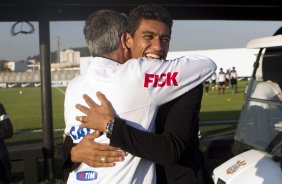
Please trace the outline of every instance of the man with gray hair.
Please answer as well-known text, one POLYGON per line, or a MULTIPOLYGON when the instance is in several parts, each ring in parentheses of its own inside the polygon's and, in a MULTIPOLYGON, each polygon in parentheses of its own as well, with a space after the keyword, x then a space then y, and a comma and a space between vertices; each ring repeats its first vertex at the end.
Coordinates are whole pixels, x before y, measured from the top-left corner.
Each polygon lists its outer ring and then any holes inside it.
POLYGON ((109 10, 100 10, 90 15, 86 21, 85 25, 84 30, 85 39, 88 45, 90 52, 93 57, 108 57, 117 62, 122 64, 123 63, 130 58, 127 48, 123 44, 123 47, 120 47, 121 42, 120 40, 122 36, 126 30, 127 24, 127 18, 125 15, 109 10))
MULTIPOLYGON (((81 127, 80 121, 83 121, 83 117, 78 121, 74 120, 77 115, 84 115, 74 107, 78 103, 86 105, 82 97, 84 93, 87 94, 98 103, 95 92, 100 91, 104 93, 112 103, 116 113, 120 117, 128 120, 129 125, 136 128, 150 132, 154 130, 154 121, 156 112, 159 106, 178 97, 197 86, 210 77, 216 68, 214 62, 207 58, 192 58, 184 57, 176 59, 170 61, 144 58, 134 59, 125 62, 129 55, 127 48, 124 43, 123 30, 116 30, 117 34, 113 35, 113 30, 118 28, 118 19, 125 19, 122 15, 112 11, 106 10, 101 10, 96 12, 87 19, 85 27, 85 37, 94 58, 90 63, 86 73, 72 80, 69 84, 66 92, 65 103, 65 118, 66 126, 65 133, 71 137, 74 143, 79 143, 85 135, 90 134, 93 130, 81 127), (117 48, 109 46, 105 47, 106 43, 113 38, 108 36, 118 36, 120 40, 117 48), (103 49, 95 53, 94 45, 102 46, 103 49), (92 34, 87 33, 92 32, 92 34)), ((82 162, 77 169, 70 173, 68 181, 70 183, 88 182, 93 183, 155 183, 155 167, 153 163, 144 159, 128 154, 125 158, 123 162, 116 163, 115 167, 107 168, 93 168, 82 162)), ((97 142, 102 143, 109 143, 108 137, 104 134, 94 140, 97 142)), ((109 132, 109 126, 106 126, 104 132, 109 132)), ((153 58, 157 55, 147 54, 153 58)), ((101 156, 101 160, 104 161, 106 157, 101 156)))

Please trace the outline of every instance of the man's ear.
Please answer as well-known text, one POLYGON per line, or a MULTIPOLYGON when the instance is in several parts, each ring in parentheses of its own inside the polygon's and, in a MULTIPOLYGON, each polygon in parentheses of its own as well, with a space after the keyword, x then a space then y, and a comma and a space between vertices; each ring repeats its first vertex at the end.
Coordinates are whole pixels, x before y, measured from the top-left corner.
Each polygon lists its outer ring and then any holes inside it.
POLYGON ((133 43, 133 39, 129 33, 125 33, 125 41, 126 47, 130 49, 132 47, 133 43))
POLYGON ((122 49, 128 49, 127 45, 126 44, 126 33, 123 33, 121 37, 121 43, 122 49))
POLYGON ((130 50, 126 45, 126 34, 124 34, 126 33, 122 34, 121 39, 121 47, 123 51, 123 55, 126 59, 124 60, 129 60, 127 59, 131 58, 131 54, 130 50))

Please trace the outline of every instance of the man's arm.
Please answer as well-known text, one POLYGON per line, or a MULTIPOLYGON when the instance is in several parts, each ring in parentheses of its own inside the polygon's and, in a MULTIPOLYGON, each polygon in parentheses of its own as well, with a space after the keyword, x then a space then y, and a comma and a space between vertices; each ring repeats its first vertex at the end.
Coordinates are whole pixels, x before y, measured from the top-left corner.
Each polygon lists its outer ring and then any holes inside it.
MULTIPOLYGON (((193 130, 198 127, 197 123, 201 103, 202 93, 202 85, 200 85, 185 94, 171 102, 174 107, 168 115, 165 124, 164 132, 161 134, 156 134, 143 131, 126 125, 125 121, 115 117, 115 121, 111 137, 111 145, 119 147, 124 150, 129 152, 134 155, 144 158, 163 165, 169 165, 174 163, 179 160, 185 150, 185 146, 189 143, 193 130)), ((106 130, 107 122, 112 119, 110 111, 112 111, 110 103, 105 97, 99 93, 96 95, 101 102, 101 106, 97 105, 87 95, 83 96, 90 108, 79 105, 75 106, 87 115, 83 119, 83 126, 86 127, 93 128, 92 124, 97 128, 104 131, 106 130)))
POLYGON ((115 166, 115 162, 122 161, 124 160, 125 152, 117 148, 104 144, 97 143, 93 140, 99 136, 98 134, 87 134, 78 144, 74 144, 70 136, 65 137, 63 150, 64 154, 63 169, 69 172, 75 170, 82 162, 92 167, 111 167, 115 166))

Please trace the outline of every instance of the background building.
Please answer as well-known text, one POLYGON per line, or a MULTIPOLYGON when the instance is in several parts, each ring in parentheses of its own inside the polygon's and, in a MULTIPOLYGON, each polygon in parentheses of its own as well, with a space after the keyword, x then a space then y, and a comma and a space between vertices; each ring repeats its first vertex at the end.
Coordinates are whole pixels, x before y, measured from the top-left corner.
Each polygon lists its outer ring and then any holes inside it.
POLYGON ((79 51, 69 50, 64 50, 66 51, 60 52, 59 61, 61 63, 68 63, 79 64, 80 60, 80 53, 79 51))
POLYGON ((25 60, 21 60, 23 61, 16 61, 18 62, 12 61, 10 61, 5 64, 7 68, 8 68, 13 72, 22 72, 27 70, 27 64, 25 60))

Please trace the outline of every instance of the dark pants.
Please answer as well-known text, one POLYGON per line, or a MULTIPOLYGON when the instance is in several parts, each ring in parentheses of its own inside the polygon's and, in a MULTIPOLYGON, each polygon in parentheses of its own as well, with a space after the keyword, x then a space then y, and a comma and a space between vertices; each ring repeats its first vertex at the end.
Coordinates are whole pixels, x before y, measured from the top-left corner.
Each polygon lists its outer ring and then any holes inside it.
POLYGON ((9 177, 7 176, 7 172, 1 160, 0 161, 0 184, 9 184, 10 182, 9 181, 9 177))

